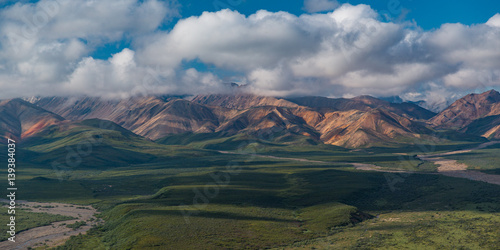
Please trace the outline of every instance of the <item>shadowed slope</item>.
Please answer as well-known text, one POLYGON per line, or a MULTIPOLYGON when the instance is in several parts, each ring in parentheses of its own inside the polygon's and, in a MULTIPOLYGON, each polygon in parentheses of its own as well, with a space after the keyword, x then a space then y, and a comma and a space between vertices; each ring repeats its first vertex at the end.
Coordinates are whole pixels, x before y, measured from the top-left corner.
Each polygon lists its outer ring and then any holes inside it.
POLYGON ((13 99, 0 102, 0 136, 4 138, 21 139, 35 134, 46 127, 63 121, 65 119, 60 116, 20 99, 13 99))

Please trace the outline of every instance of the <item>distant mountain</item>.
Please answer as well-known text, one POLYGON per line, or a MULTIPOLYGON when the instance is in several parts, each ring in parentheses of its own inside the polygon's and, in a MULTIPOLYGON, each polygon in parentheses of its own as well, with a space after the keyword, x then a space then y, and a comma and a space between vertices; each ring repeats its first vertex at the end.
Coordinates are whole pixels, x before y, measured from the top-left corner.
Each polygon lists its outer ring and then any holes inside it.
POLYGON ((371 146, 381 146, 391 144, 403 143, 418 139, 423 139, 422 135, 430 134, 431 132, 423 123, 417 122, 388 111, 384 109, 375 108, 368 111, 362 111, 356 110, 329 112, 325 114, 325 118, 314 127, 321 133, 321 140, 329 144, 351 148, 371 146))
POLYGON ((264 96, 260 96, 248 94, 213 94, 211 95, 199 95, 195 97, 192 101, 196 103, 205 105, 214 106, 218 106, 231 109, 240 109, 238 110, 246 109, 254 107, 263 106, 288 107, 298 107, 299 105, 280 98, 264 96))
POLYGON ((64 120, 64 118, 35 105, 32 104, 21 99, 4 100, 0 102, 0 137, 15 139, 19 139, 27 137, 38 132, 48 126, 56 124, 64 120))
MULTIPOLYGON (((323 143, 352 148, 401 144, 410 144, 417 140, 432 139, 433 130, 428 127, 428 120, 436 114, 411 103, 393 103, 369 96, 361 96, 349 99, 345 98, 307 97, 283 98, 236 93, 232 95, 227 94, 201 95, 194 97, 191 101, 176 97, 138 97, 121 100, 114 100, 91 97, 50 97, 29 99, 33 104, 17 99, 21 106, 37 110, 40 114, 34 112, 30 119, 24 119, 25 128, 21 132, 16 130, 14 118, 9 118, 1 123, 5 131, 38 138, 37 133, 51 131, 58 132, 53 128, 63 128, 81 120, 95 119, 110 120, 127 131, 154 140, 171 143, 177 141, 187 141, 178 136, 168 139, 163 139, 174 135, 191 134, 190 138, 208 138, 212 140, 242 135, 238 138, 254 137, 260 139, 262 134, 273 135, 264 140, 282 143, 323 143), (41 121, 40 126, 33 127, 29 121, 41 121), (202 136, 194 136, 197 134, 207 134, 202 136)), ((480 135, 486 134, 495 135, 490 128, 482 126, 480 135)), ((462 132, 480 134, 471 128, 462 132)))
POLYGON ((419 106, 423 108, 431 111, 435 113, 438 113, 442 111, 452 104, 452 101, 448 100, 444 100, 441 102, 430 102, 423 100, 419 100, 417 101, 408 101, 408 103, 411 103, 419 106))
POLYGON ((197 97, 192 101, 212 106, 222 106, 228 108, 249 109, 233 119, 225 122, 217 131, 253 131, 275 127, 280 127, 294 134, 307 136, 330 144, 347 147, 356 147, 397 143, 404 137, 408 141, 419 137, 421 133, 427 134, 431 131, 418 121, 432 118, 435 114, 416 105, 408 103, 392 103, 368 96, 362 96, 350 99, 335 99, 323 97, 303 97, 282 99, 278 98, 247 95, 206 95, 197 97), (271 122, 268 118, 275 116, 271 122))
POLYGON ((301 135, 308 136, 314 139, 319 139, 319 133, 311 126, 307 123, 301 115, 297 113, 295 108, 287 108, 272 106, 260 106, 262 107, 249 108, 239 113, 239 114, 224 121, 216 131, 231 134, 241 133, 242 132, 250 134, 255 134, 268 132, 273 134, 273 131, 280 131, 296 135, 301 135))
POLYGON ((431 119, 430 122, 435 126, 439 128, 447 128, 458 129, 466 127, 478 119, 500 114, 500 93, 494 90, 491 90, 480 94, 470 94, 456 101, 447 108, 431 119))
POLYGON ((392 103, 369 96, 360 96, 351 99, 341 98, 336 99, 323 97, 308 97, 290 98, 289 101, 296 103, 300 105, 314 108, 327 109, 337 111, 344 111, 353 110, 368 111, 374 108, 382 108, 399 115, 411 119, 429 119, 437 114, 412 103, 392 103))
POLYGON ((157 139, 167 135, 186 132, 213 132, 219 125, 218 117, 214 114, 210 108, 183 99, 154 97, 134 98, 122 100, 109 100, 101 98, 92 98, 88 97, 82 98, 53 97, 51 98, 42 98, 35 103, 41 107, 56 113, 70 120, 79 120, 95 118, 110 120, 139 135, 153 139, 157 139))
POLYGON ((402 103, 404 102, 402 98, 398 96, 388 96, 386 97, 378 97, 378 99, 386 101, 392 103, 402 103))

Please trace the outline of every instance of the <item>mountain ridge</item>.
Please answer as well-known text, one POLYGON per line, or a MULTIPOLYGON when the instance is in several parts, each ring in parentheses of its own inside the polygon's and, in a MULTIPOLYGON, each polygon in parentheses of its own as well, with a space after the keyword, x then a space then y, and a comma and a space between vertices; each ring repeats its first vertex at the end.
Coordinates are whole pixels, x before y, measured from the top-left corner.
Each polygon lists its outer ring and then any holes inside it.
MULTIPOLYGON (((111 121, 136 134, 152 140, 157 140, 171 135, 187 133, 216 133, 220 136, 230 136, 238 134, 255 135, 280 131, 279 137, 298 138, 305 137, 328 144, 351 148, 408 143, 417 140, 427 140, 433 137, 433 127, 444 128, 437 121, 445 121, 443 112, 453 112, 453 105, 438 114, 411 103, 393 103, 370 96, 360 96, 352 98, 300 97, 286 98, 236 93, 231 95, 223 94, 199 95, 190 100, 177 97, 147 96, 116 100, 93 97, 41 97, 29 99, 32 103, 18 99, 29 112, 35 114, 40 113, 49 117, 37 126, 24 121, 25 126, 24 135, 30 137, 45 127, 65 121, 74 121, 92 119, 102 119, 111 121)), ((484 114, 494 113, 500 97, 495 90, 480 94, 470 95, 456 101, 457 105, 464 102, 475 111, 480 107, 484 114)), ((481 129, 467 128, 462 125, 460 132, 469 133, 485 137, 496 137, 498 128, 489 126, 483 122, 476 122, 481 124, 481 129)), ((4 127, 15 127, 15 124, 4 123, 4 127)), ((462 124, 475 124, 472 119, 462 124)), ((3 100, 0 104, 9 103, 3 100)))
POLYGON ((232 135, 243 133, 254 135, 268 131, 281 131, 281 136, 306 136, 316 141, 346 147, 360 147, 369 145, 397 143, 397 137, 417 138, 425 129, 420 121, 433 115, 433 113, 413 104, 403 103, 395 104, 369 96, 362 96, 350 99, 336 99, 317 97, 316 103, 309 97, 305 99, 298 99, 251 95, 238 93, 233 95, 224 94, 200 95, 195 97, 190 101, 178 98, 143 97, 117 101, 94 98, 73 99, 69 98, 41 98, 35 101, 36 104, 72 120, 80 120, 94 118, 110 120, 139 135, 155 140, 171 135, 190 132, 197 133, 219 133, 223 135, 232 135), (357 122, 351 119, 353 114, 359 116, 365 122, 357 122))
POLYGON ((4 138, 21 139, 36 133, 46 127, 65 120, 63 117, 39 107, 39 106, 30 103, 16 97, 15 99, 0 101, 0 136, 4 138))
POLYGON ((453 103, 447 108, 431 119, 430 121, 435 127, 452 128, 462 128, 468 125, 477 119, 500 114, 500 93, 492 89, 483 93, 477 94, 473 93, 465 96, 459 99, 453 103))

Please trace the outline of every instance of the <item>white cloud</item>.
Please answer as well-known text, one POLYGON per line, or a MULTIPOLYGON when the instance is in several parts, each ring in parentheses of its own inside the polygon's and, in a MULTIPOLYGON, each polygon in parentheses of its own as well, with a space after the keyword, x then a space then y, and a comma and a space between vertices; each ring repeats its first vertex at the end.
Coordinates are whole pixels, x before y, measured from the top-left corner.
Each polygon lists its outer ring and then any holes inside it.
MULTIPOLYGON (((0 10, 0 63, 4 66, 0 70, 0 87, 5 88, 15 84, 17 90, 3 92, 0 98, 6 98, 29 94, 36 95, 61 94, 67 92, 60 92, 59 86, 68 81, 69 77, 74 74, 94 49, 107 43, 148 34, 155 31, 161 23, 177 13, 168 3, 155 0, 138 1, 134 0, 115 0, 101 1, 79 0, 42 0, 35 3, 17 3, 6 7, 0 10)), ((80 88, 75 88, 73 92, 77 92, 80 88)), ((92 81, 86 84, 92 85, 92 81)))
POLYGON ((180 94, 189 93, 194 94, 209 93, 215 90, 221 90, 225 88, 221 81, 214 75, 209 73, 199 72, 195 69, 191 68, 181 72, 176 72, 168 68, 154 68, 138 65, 136 61, 135 52, 129 49, 125 49, 106 60, 98 60, 91 57, 84 58, 79 64, 75 71, 70 75, 69 80, 61 86, 61 91, 66 94, 72 94, 76 93, 91 96, 104 96, 112 98, 123 98, 138 95, 152 95, 161 93, 180 94))
POLYGON ((205 12, 199 17, 192 17, 179 22, 171 32, 155 35, 153 43, 142 42, 137 56, 143 64, 159 64, 176 68, 182 62, 196 59, 222 69, 240 72, 248 76, 243 80, 251 84, 248 89, 260 94, 295 95, 308 94, 341 96, 346 93, 354 94, 395 95, 416 90, 428 82, 437 82, 444 86, 474 89, 483 86, 499 86, 497 69, 500 62, 500 32, 499 28, 484 24, 470 26, 459 24, 446 24, 434 31, 426 32, 410 23, 397 24, 381 22, 376 12, 366 5, 353 6, 346 3, 331 13, 296 16, 281 12, 275 13, 264 11, 246 17, 235 11, 225 10, 213 13, 205 12))
POLYGON ((211 63, 216 66, 236 70, 250 70, 262 66, 269 67, 276 64, 280 61, 289 59, 299 55, 302 51, 314 49, 318 42, 308 32, 305 27, 301 27, 296 16, 283 12, 273 13, 262 10, 253 15, 247 17, 237 12, 226 9, 215 13, 205 12, 199 17, 192 17, 179 21, 170 33, 164 33, 148 39, 144 39, 140 43, 141 50, 139 55, 140 61, 149 64, 162 64, 174 67, 184 60, 192 60, 198 58, 204 62, 211 63))
POLYGON ((311 13, 334 10, 335 8, 339 6, 339 3, 335 0, 304 0, 304 10, 305 10, 310 13, 311 13))
POLYGON ((454 101, 468 93, 462 93, 457 89, 450 89, 434 82, 427 82, 422 88, 419 92, 408 92, 402 95, 401 97, 404 101, 421 102, 423 101, 422 106, 426 108, 435 112, 441 111, 450 105, 454 101))
POLYGON ((78 38, 87 40, 98 39, 117 40, 122 39, 124 34, 135 35, 155 30, 164 20, 176 15, 176 11, 170 9, 167 3, 154 0, 141 1, 135 0, 113 0, 101 1, 79 0, 42 0, 33 4, 24 4, 18 3, 1 10, 0 17, 4 28, 11 28, 12 35, 16 35, 22 38, 31 39, 63 39, 78 38))
POLYGON ((500 27, 500 14, 498 13, 496 14, 487 21, 486 24, 492 26, 496 27, 500 27))
POLYGON ((381 22, 378 13, 366 5, 343 5, 328 13, 303 14, 299 17, 286 12, 271 12, 263 10, 248 16, 227 9, 216 12, 205 12, 201 15, 182 19, 169 31, 157 29, 166 20, 177 12, 167 3, 154 0, 145 1, 127 0, 92 1, 88 0, 59 0, 60 5, 49 10, 55 12, 38 31, 12 44, 12 38, 23 38, 24 17, 37 15, 43 4, 56 3, 56 0, 43 0, 35 4, 16 4, 0 12, 0 87, 4 89, 12 83, 20 87, 2 92, 0 98, 24 95, 82 94, 116 96, 127 96, 137 94, 182 93, 193 94, 227 90, 217 75, 218 71, 231 72, 242 77, 240 81, 248 84, 247 90, 260 94, 277 95, 311 95, 338 96, 368 94, 384 96, 423 92, 422 99, 428 99, 435 103, 442 102, 436 95, 451 98, 453 92, 500 86, 500 38, 499 13, 486 23, 474 25, 446 24, 432 31, 424 31, 412 23, 381 22), (88 56, 98 47, 124 39, 129 40, 132 46, 103 60, 88 56), (184 67, 191 61, 206 64, 212 73, 184 67))

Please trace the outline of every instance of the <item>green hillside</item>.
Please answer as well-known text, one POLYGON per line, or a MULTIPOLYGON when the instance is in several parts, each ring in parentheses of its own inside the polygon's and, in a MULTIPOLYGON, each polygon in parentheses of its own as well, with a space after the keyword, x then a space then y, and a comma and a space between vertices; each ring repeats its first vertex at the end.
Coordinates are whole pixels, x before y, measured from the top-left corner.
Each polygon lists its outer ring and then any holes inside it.
MULTIPOLYGON (((273 248, 400 248, 409 244, 415 248, 424 248, 437 242, 443 246, 453 245, 459 248, 492 248, 498 244, 500 201, 500 187, 490 184, 436 175, 436 166, 428 162, 423 163, 412 155, 421 153, 444 152, 478 145, 478 141, 445 141, 441 144, 383 148, 348 149, 330 145, 301 143, 299 137, 290 141, 277 139, 280 135, 259 140, 250 135, 186 134, 167 137, 155 142, 133 134, 114 123, 93 119, 47 128, 31 138, 18 144, 17 194, 23 199, 33 201, 54 201, 78 204, 91 204, 98 208, 105 223, 83 235, 73 237, 60 249, 223 249, 248 248, 252 249, 273 248), (376 164, 380 169, 414 171, 414 173, 390 173, 356 170, 350 162, 376 164), (73 152, 80 153, 81 162, 74 167, 62 161, 73 152), (92 149, 86 156, 83 144, 92 144, 92 149), (426 232, 440 233, 444 239, 436 238, 426 232), (463 236, 466 231, 472 240, 468 241, 463 236), (223 154, 217 150, 231 151, 223 154), (54 167, 53 161, 61 164, 54 167)), ((492 147, 475 153, 488 153, 492 158, 496 148, 492 147)))

